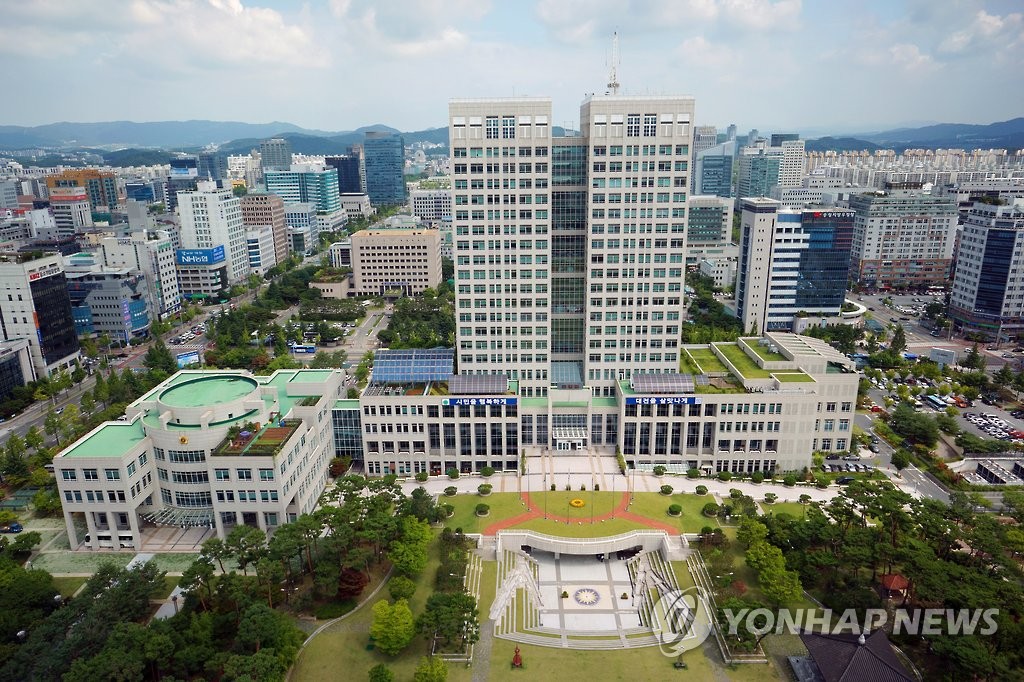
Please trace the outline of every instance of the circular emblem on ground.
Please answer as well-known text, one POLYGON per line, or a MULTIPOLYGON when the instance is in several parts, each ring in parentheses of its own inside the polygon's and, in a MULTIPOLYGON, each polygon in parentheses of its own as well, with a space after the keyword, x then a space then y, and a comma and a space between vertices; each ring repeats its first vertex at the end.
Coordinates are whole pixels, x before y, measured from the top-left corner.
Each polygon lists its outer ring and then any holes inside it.
POLYGON ((600 600, 600 596, 597 591, 591 588, 581 588, 574 592, 573 597, 577 604, 584 606, 592 606, 597 604, 600 600))
POLYGON ((569 503, 571 507, 577 508, 581 508, 585 506, 585 501, 578 498, 574 498, 569 503))

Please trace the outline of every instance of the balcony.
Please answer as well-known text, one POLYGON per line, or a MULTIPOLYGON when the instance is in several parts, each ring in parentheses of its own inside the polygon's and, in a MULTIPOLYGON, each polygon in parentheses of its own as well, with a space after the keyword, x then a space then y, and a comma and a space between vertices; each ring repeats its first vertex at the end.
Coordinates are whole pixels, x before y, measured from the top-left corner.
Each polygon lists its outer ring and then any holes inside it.
POLYGON ((276 420, 263 425, 256 423, 250 423, 236 431, 236 426, 229 430, 228 436, 212 452, 212 456, 276 456, 301 424, 302 420, 276 420))

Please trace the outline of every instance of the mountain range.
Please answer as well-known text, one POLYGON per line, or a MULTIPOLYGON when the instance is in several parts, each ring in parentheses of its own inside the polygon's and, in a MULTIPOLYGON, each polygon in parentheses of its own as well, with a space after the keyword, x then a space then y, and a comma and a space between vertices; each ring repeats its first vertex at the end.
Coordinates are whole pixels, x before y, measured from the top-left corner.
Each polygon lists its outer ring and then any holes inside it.
MULTIPOLYGON (((227 154, 244 154, 259 146, 260 140, 276 136, 288 138, 295 152, 307 154, 344 154, 350 145, 361 142, 369 131, 401 132, 385 125, 376 124, 349 131, 328 131, 308 129, 286 122, 252 123, 200 120, 137 123, 128 121, 89 123, 61 122, 32 127, 20 126, 0 126, 0 150, 41 148, 70 151, 83 150, 98 152, 110 165, 133 165, 139 163, 159 163, 175 151, 194 152, 211 145, 227 154)), ((902 151, 908 148, 1024 148, 1024 117, 984 125, 943 123, 916 128, 905 128, 807 140, 807 150, 870 150, 889 148, 902 151)), ((401 133, 407 144, 419 142, 447 144, 449 134, 446 127, 401 133)))

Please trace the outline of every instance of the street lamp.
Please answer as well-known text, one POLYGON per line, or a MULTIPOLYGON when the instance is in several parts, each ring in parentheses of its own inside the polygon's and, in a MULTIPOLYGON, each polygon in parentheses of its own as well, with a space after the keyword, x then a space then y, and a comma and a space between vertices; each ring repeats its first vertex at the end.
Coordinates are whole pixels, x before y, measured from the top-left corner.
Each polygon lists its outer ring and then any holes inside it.
POLYGON ((175 614, 176 615, 177 615, 179 611, 178 606, 178 595, 176 594, 171 596, 171 600, 174 606, 175 614))

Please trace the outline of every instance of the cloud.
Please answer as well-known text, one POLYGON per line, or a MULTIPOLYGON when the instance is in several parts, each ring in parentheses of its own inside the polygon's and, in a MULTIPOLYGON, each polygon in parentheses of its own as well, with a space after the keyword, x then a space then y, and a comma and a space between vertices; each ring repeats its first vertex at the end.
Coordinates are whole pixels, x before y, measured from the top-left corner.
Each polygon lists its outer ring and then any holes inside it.
POLYGON ((986 51, 990 49, 1004 49, 1014 47, 1020 44, 1024 25, 1024 15, 1016 12, 1002 16, 990 14, 983 9, 978 11, 967 28, 952 33, 938 46, 941 53, 962 54, 971 51, 986 51))
POLYGON ((678 53, 684 60, 688 68, 712 68, 719 72, 734 69, 742 64, 740 55, 736 50, 721 44, 713 44, 701 35, 683 41, 678 48, 678 53))
POLYGON ((416 57, 459 50, 469 44, 469 35, 456 26, 452 19, 456 18, 461 22, 476 22, 490 13, 491 2, 476 0, 411 0, 407 2, 374 2, 370 0, 332 0, 329 4, 330 13, 338 22, 340 30, 363 49, 404 57, 416 57))
POLYGON ((917 45, 904 43, 891 46, 888 51, 888 55, 890 60, 893 65, 908 71, 917 71, 934 67, 935 63, 931 56, 922 53, 917 45))

